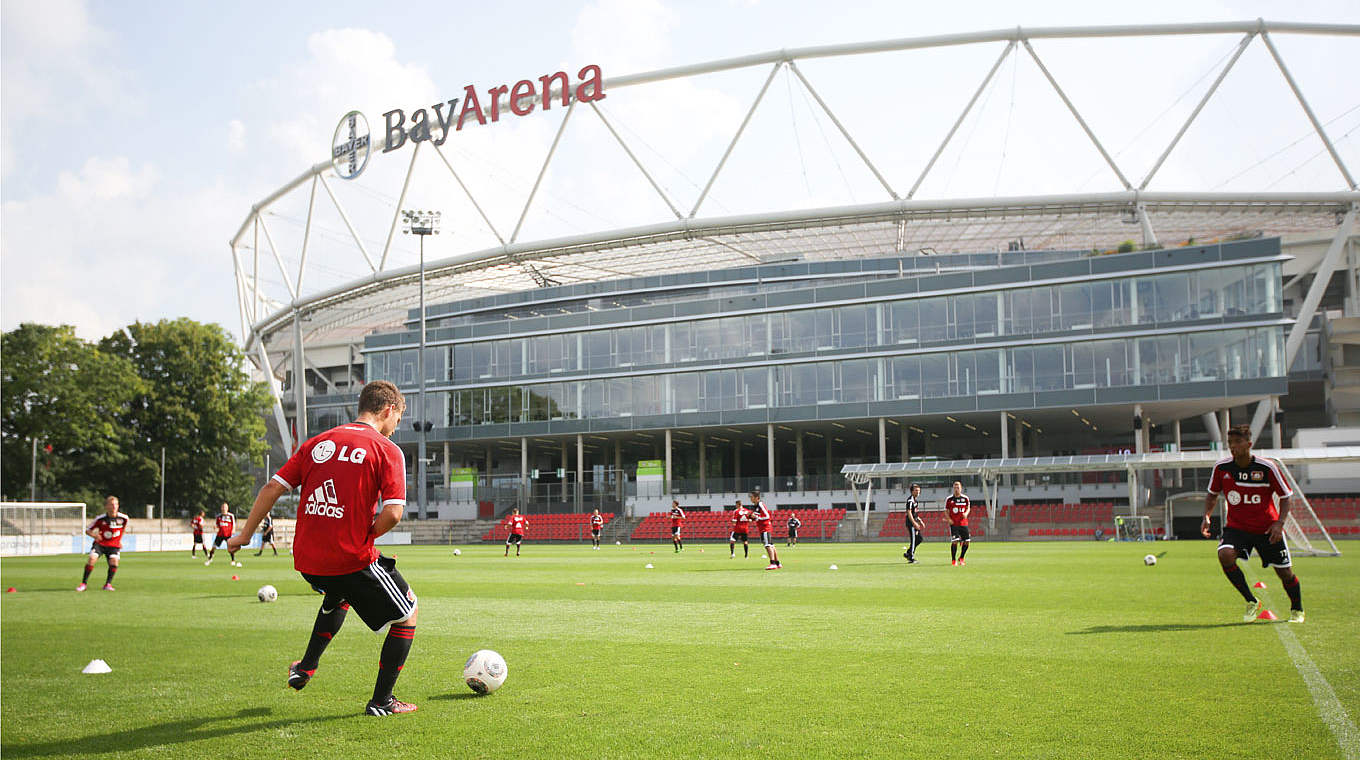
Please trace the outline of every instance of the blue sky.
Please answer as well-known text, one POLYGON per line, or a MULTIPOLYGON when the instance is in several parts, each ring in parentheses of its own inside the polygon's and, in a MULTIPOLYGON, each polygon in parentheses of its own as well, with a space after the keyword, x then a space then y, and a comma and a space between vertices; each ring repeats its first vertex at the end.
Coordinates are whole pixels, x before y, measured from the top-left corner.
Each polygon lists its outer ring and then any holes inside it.
MULTIPOLYGON (((791 2, 612 0, 491 4, 408 2, 386 6, 355 2, 187 3, 4 0, 0 8, 0 138, 3 142, 0 231, 0 326, 7 331, 23 321, 74 323, 82 337, 96 338, 132 321, 187 316, 240 330, 227 242, 254 202, 324 157, 335 121, 351 101, 366 107, 376 132, 383 104, 413 107, 456 96, 467 83, 487 86, 595 62, 614 75, 790 47, 1024 26, 1269 19, 1360 23, 1353 1, 1302 3, 1289 8, 1268 2, 1025 3, 791 2)), ((1316 75, 1310 82, 1325 120, 1360 102, 1353 88, 1320 87, 1316 75)), ((559 177, 556 197, 592 197, 588 177, 559 177)), ((720 115, 745 109, 742 81, 729 102, 713 106, 720 115)), ((982 168, 978 187, 1003 188, 1001 171, 982 168)), ((853 101, 861 84, 849 77, 837 87, 836 97, 853 101)), ((336 263, 330 275, 340 280, 363 273, 347 263, 336 263)), ((1280 138, 1265 132, 1255 150, 1267 156, 1280 138)), ((823 139, 806 123, 800 150, 823 139)), ((552 236, 555 216, 536 225, 536 234, 552 236)), ((1288 55, 1306 59, 1308 47, 1296 44, 1288 55)), ((1360 121, 1352 115, 1336 123, 1346 129, 1360 121)), ((858 95, 882 98, 882 85, 858 95)), ((533 172, 532 161, 505 171, 533 172)), ((740 198, 739 188, 730 188, 725 199, 740 198)))

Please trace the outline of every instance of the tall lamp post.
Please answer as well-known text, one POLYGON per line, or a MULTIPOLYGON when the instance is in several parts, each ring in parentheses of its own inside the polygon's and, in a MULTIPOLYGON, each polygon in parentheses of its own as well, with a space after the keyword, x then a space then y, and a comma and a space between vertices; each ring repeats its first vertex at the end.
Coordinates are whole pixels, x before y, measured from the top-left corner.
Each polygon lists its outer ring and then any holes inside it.
POLYGON ((418 362, 419 385, 418 398, 419 413, 413 425, 418 434, 417 471, 417 498, 418 502, 417 517, 423 518, 427 517, 427 480, 426 476, 427 454, 427 434, 432 428, 432 423, 426 419, 425 389, 426 385, 425 355, 426 345, 425 270, 423 249, 424 237, 439 233, 441 211, 401 210, 403 233, 417 235, 420 241, 419 288, 419 316, 420 332, 418 362))

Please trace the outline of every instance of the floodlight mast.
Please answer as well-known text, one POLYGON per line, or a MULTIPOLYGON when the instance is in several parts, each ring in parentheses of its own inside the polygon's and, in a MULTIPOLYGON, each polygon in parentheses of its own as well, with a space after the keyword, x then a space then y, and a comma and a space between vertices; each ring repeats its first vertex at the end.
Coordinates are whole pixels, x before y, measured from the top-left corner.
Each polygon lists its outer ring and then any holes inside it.
POLYGON ((419 267, 419 344, 418 363, 419 385, 417 406, 418 410, 413 426, 418 433, 417 470, 417 518, 422 519, 427 518, 427 486, 426 477, 427 455, 427 434, 432 428, 432 423, 426 419, 425 389, 426 385, 425 353, 426 347, 425 266, 423 247, 425 237, 439 233, 441 215, 440 211, 402 210, 401 215, 404 234, 413 234, 419 237, 420 244, 419 267))

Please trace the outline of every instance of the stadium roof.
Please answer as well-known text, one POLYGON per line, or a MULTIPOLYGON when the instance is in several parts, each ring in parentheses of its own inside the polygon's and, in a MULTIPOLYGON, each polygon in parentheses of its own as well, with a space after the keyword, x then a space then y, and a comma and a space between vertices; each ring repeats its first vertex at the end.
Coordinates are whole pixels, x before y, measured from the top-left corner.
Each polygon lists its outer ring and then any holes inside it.
MULTIPOLYGON (((638 193, 659 195, 673 214, 653 223, 530 240, 495 228, 467 186, 462 189, 496 238, 495 245, 426 261, 426 304, 560 284, 781 262, 1003 250, 1020 239, 1028 249, 1104 250, 1130 238, 1171 245, 1243 235, 1331 237, 1344 214, 1360 200, 1353 176, 1305 99, 1271 39, 1271 33, 1360 37, 1360 26, 1280 23, 1255 20, 1232 23, 1013 29, 777 51, 606 79, 610 91, 726 71, 771 65, 766 87, 782 67, 795 74, 883 188, 883 202, 719 216, 700 215, 708 187, 692 207, 678 208, 599 109, 591 107, 638 170, 638 193), (1040 38, 1099 38, 1242 34, 1232 55, 1156 163, 1143 178, 1126 175, 1028 42, 1040 38), (1100 156, 1119 187, 1114 191, 1009 197, 931 198, 916 194, 1007 55, 1032 57, 1100 156), (1154 175, 1244 51, 1257 39, 1268 50, 1337 169, 1338 183, 1312 192, 1158 191, 1154 175), (984 43, 1007 43, 1004 50, 962 113, 927 114, 940 120, 944 139, 911 188, 893 187, 797 67, 799 61, 984 43)), ((447 171, 464 186, 444 148, 413 146, 406 173, 390 175, 401 182, 373 212, 386 237, 381 249, 365 244, 336 192, 341 186, 329 161, 317 164, 255 205, 231 242, 244 341, 253 356, 261 338, 271 352, 287 351, 295 313, 306 344, 356 343, 373 331, 399 329, 417 300, 420 267, 390 258, 400 209, 421 155, 438 172, 447 171), (367 264, 368 273, 307 292, 300 283, 325 281, 314 273, 321 255, 312 213, 328 206, 327 196, 350 234, 341 241, 367 264), (306 206, 306 222, 296 246, 280 245, 273 209, 290 198, 306 206), (270 256, 277 265, 285 289, 269 288, 270 256)), ((747 124, 743 121, 709 180, 712 187, 747 124)), ((550 149, 538 175, 541 181, 555 157, 550 149)), ((538 185, 523 200, 522 224, 538 185)), ((763 88, 746 116, 749 121, 764 94, 763 88)), ((591 117, 583 105, 578 122, 591 117)), ((569 131, 564 116, 557 134, 569 131)))

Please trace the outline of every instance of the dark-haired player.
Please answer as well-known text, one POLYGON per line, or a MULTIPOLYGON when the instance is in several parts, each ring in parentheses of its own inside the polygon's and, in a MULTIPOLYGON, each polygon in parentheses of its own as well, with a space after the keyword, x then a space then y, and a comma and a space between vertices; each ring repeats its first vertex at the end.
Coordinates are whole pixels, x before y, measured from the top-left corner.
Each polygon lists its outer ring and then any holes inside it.
POLYGON ((795 513, 790 515, 786 523, 787 533, 786 545, 791 546, 796 545, 798 537, 797 531, 801 524, 801 522, 795 513))
POLYGON ((274 529, 272 513, 266 513, 261 524, 261 540, 260 547, 255 556, 261 556, 265 545, 268 544, 272 550, 274 557, 278 555, 277 549, 274 543, 274 529))
POLYGON ((1305 618, 1301 600, 1300 582, 1293 572, 1287 545, 1283 534, 1292 492, 1274 461, 1251 454, 1251 434, 1249 425, 1237 425, 1230 429, 1228 436, 1230 456, 1217 462, 1212 473, 1205 501, 1201 533, 1207 538, 1211 537, 1210 518, 1221 493, 1227 504, 1227 519, 1218 548, 1218 558, 1224 574, 1247 602, 1243 622, 1254 622, 1265 606, 1253 594, 1237 561, 1249 558, 1253 551, 1258 552, 1263 567, 1273 567, 1291 602, 1290 623, 1303 623, 1305 618))
POLYGON ((110 591, 115 590, 111 582, 118 569, 121 549, 121 539, 127 528, 129 521, 128 517, 119 511, 119 499, 111 495, 105 498, 106 513, 95 518, 87 527, 85 533, 90 536, 94 541, 86 562, 81 583, 76 587, 76 591, 86 591, 87 582, 98 557, 105 556, 108 569, 103 590, 110 591))
POLYGON ((683 540, 681 535, 683 524, 687 517, 677 500, 673 500, 669 515, 671 522, 671 529, 674 551, 677 553, 683 550, 683 540))
POLYGON ((760 533, 762 542, 770 563, 765 569, 770 570, 782 569, 782 565, 778 558, 777 552, 774 547, 772 539, 772 515, 759 496, 757 492, 750 493, 751 515, 757 525, 757 529, 760 533))
POLYGON ((600 536, 604 522, 604 519, 597 507, 590 518, 590 529, 591 531, 593 550, 600 550, 600 536))
POLYGON ((516 557, 520 556, 521 546, 529 525, 527 518, 520 514, 519 508, 515 507, 512 512, 512 516, 509 519, 509 524, 510 532, 506 539, 504 556, 508 556, 509 546, 513 543, 516 549, 516 557))
POLYGON ((394 384, 376 380, 365 385, 360 395, 357 420, 331 429, 305 442, 259 492, 245 525, 227 544, 233 552, 246 544, 280 496, 299 486, 301 495, 293 543, 294 567, 312 587, 324 594, 304 656, 290 665, 287 686, 301 691, 319 666, 319 660, 352 607, 373 632, 388 628, 379 659, 378 673, 371 700, 364 706, 366 715, 384 716, 415 711, 417 706, 397 700, 391 693, 412 646, 417 616, 417 598, 396 568, 394 559, 380 555, 373 542, 401 522, 405 505, 405 459, 400 449, 389 440, 403 416, 406 401, 394 384))
POLYGON ((956 480, 952 484, 952 494, 945 499, 945 507, 950 521, 951 541, 951 565, 960 566, 965 564, 965 558, 970 542, 970 531, 968 525, 968 519, 971 508, 971 502, 968 496, 964 495, 961 481, 956 480))
POLYGON ((201 545, 205 552, 205 557, 208 553, 208 548, 205 543, 203 530, 204 522, 204 510, 198 509, 191 520, 190 525, 193 535, 193 542, 191 546, 191 556, 196 556, 196 551, 201 545))
POLYGON ((209 566, 213 559, 216 549, 223 544, 227 544, 231 566, 238 567, 243 565, 234 559, 237 550, 230 547, 230 540, 235 528, 235 519, 234 514, 230 512, 229 505, 224 501, 220 507, 220 512, 215 521, 217 530, 213 545, 204 564, 209 566))
POLYGON ((922 541, 924 525, 918 514, 921 489, 920 485, 912 484, 910 488, 910 495, 906 503, 906 520, 910 542, 907 552, 903 553, 909 564, 917 563, 915 556, 916 549, 922 541))
POLYGON ((735 544, 739 540, 743 545, 744 558, 749 557, 749 527, 751 519, 751 514, 742 501, 738 499, 735 506, 732 521, 732 531, 729 538, 729 558, 734 558, 735 544))

